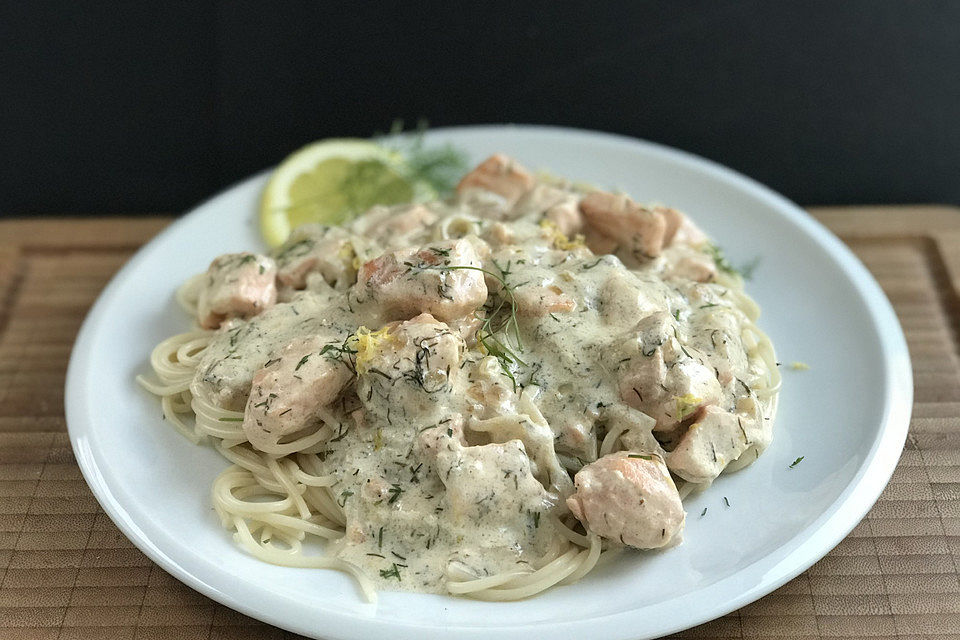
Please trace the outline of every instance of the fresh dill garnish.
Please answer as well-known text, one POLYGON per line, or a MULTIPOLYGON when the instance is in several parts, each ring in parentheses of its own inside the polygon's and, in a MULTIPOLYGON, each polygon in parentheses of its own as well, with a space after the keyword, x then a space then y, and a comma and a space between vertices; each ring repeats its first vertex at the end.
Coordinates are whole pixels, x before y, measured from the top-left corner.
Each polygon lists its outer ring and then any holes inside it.
POLYGON ((479 272, 491 277, 501 284, 506 296, 499 296, 497 301, 483 316, 476 315, 481 324, 476 333, 477 340, 487 352, 498 360, 502 371, 512 382, 515 392, 517 388, 517 382, 512 365, 528 366, 516 352, 522 352, 523 346, 517 316, 517 304, 514 293, 514 289, 506 280, 510 273, 510 261, 504 267, 494 261, 494 264, 501 273, 497 274, 485 268, 466 265, 450 265, 408 264, 411 270, 432 270, 445 271, 468 270, 479 272), (497 334, 503 334, 502 340, 497 334))
POLYGON ((718 269, 732 275, 738 275, 747 280, 752 279, 754 273, 762 259, 759 255, 742 266, 738 267, 734 266, 725 255, 723 251, 718 245, 711 243, 707 243, 705 247, 706 253, 712 257, 718 269))
POLYGON ((707 243, 705 247, 706 253, 712 257, 718 269, 729 274, 735 275, 739 275, 739 271, 732 265, 726 257, 722 249, 717 245, 713 243, 707 243))
POLYGON ((308 360, 311 354, 306 354, 308 355, 303 356, 296 366, 294 371, 298 371, 308 360))
POLYGON ((424 120, 419 121, 415 130, 404 134, 404 121, 395 119, 390 129, 388 137, 376 136, 376 141, 383 146, 398 152, 402 155, 410 173, 407 177, 413 182, 419 181, 427 183, 442 195, 452 190, 467 169, 468 163, 465 153, 449 144, 426 146, 424 136, 429 124, 424 120))
POLYGON ((707 506, 706 508, 705 506, 700 515, 700 517, 704 517, 706 515, 707 511, 707 506))
POLYGON ((676 309, 673 314, 676 321, 680 322, 680 309, 676 309))
POLYGON ((243 418, 223 417, 218 419, 218 421, 225 422, 243 422, 243 418))
POLYGON ((789 465, 791 469, 798 465, 804 458, 806 456, 801 456, 797 458, 789 465))
POLYGON ((724 502, 727 507, 729 507, 731 506, 729 501, 727 497, 725 496, 724 495, 723 500, 724 502))
POLYGON ((338 500, 338 505, 342 508, 345 506, 346 502, 349 497, 354 495, 354 492, 349 490, 345 490, 340 493, 340 500, 338 500))
POLYGON ((703 305, 702 305, 698 308, 700 309, 704 309, 719 306, 718 304, 714 303, 708 303, 703 305))
POLYGON ((642 454, 628 454, 628 458, 640 459, 647 460, 652 460, 654 459, 652 455, 642 454))
POLYGON ((746 280, 752 280, 755 271, 761 262, 762 260, 761 256, 756 256, 750 261, 739 267, 739 271, 742 277, 746 280))

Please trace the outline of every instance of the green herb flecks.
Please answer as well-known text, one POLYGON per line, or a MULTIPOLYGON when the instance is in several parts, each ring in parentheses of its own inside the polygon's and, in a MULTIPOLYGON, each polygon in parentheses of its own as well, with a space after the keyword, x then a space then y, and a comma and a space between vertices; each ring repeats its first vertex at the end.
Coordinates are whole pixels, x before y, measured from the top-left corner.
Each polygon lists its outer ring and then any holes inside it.
POLYGON ((391 568, 389 569, 379 571, 380 576, 385 579, 396 578, 398 582, 402 580, 400 573, 399 568, 397 563, 392 563, 391 568))
POLYGON ((390 497, 387 504, 392 504, 397 501, 403 492, 403 490, 399 484, 393 484, 388 491, 391 497, 390 497))
POLYGON ((804 458, 804 456, 799 456, 801 457, 796 458, 789 466, 791 469, 797 466, 804 458))

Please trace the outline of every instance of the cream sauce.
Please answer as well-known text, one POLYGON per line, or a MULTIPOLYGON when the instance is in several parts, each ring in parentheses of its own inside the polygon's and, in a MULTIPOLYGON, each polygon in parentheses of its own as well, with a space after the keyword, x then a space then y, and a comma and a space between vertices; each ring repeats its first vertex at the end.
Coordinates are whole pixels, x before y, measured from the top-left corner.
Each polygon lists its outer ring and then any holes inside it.
MULTIPOLYGON (((767 376, 766 363, 741 338, 751 320, 738 304, 738 283, 721 284, 708 246, 690 222, 657 257, 638 256, 634 248, 604 247, 612 252, 596 255, 575 235, 584 225, 575 207, 583 194, 558 184, 511 185, 506 196, 482 180, 485 190, 465 189, 454 202, 376 209, 343 229, 303 227, 276 254, 280 302, 251 319, 226 321, 207 350, 190 390, 215 405, 248 413, 244 429, 257 429, 247 397, 264 395, 253 383, 258 372, 284 356, 284 346, 309 336, 318 349, 309 357, 338 359, 354 379, 323 412, 334 435, 319 450, 325 471, 337 478, 331 492, 346 515, 346 534, 332 552, 366 569, 379 588, 442 592, 451 566, 476 577, 539 566, 555 554, 562 540, 547 516, 568 514, 566 500, 574 494, 573 473, 596 459, 607 429, 621 428, 637 408, 658 420, 638 421, 620 442, 663 459, 677 478, 707 482, 750 446, 757 455, 770 440, 769 402, 754 390, 767 376), (730 420, 713 420, 694 446, 677 447, 708 411, 730 420)), ((669 476, 661 492, 677 494, 669 476)), ((670 521, 681 529, 683 520, 673 509, 670 521)))

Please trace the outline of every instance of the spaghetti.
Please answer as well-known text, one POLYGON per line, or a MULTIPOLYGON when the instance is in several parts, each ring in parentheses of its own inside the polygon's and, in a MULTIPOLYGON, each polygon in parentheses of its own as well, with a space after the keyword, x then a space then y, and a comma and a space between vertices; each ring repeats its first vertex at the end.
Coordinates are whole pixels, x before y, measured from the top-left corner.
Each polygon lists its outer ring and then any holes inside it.
POLYGON ((164 417, 193 443, 210 440, 230 465, 212 484, 212 502, 221 522, 243 549, 265 562, 292 567, 338 569, 354 577, 368 601, 382 588, 437 592, 492 601, 517 600, 577 581, 622 547, 666 548, 679 543, 683 526, 682 498, 708 487, 717 474, 742 468, 757 458, 770 441, 780 382, 773 346, 756 324, 760 310, 689 219, 671 209, 642 207, 621 196, 584 192, 553 181, 536 183, 521 167, 496 156, 465 177, 455 201, 379 209, 344 229, 302 228, 272 256, 224 255, 178 290, 177 301, 203 327, 162 340, 149 356, 154 376, 137 380, 160 399, 164 417))

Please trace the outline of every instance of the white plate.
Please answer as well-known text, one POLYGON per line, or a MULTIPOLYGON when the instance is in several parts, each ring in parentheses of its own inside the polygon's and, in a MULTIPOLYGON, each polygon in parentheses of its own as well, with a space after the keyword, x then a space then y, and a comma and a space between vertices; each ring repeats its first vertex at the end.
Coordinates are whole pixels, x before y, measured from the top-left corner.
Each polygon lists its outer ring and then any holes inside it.
POLYGON ((66 408, 71 441, 83 474, 106 512, 133 542, 163 568, 198 591, 248 615, 304 635, 328 638, 528 638, 534 630, 540 636, 595 638, 645 638, 669 633, 718 617, 769 593, 819 560, 853 528, 879 496, 896 465, 907 431, 912 399, 911 368, 904 337, 890 305, 869 273, 835 237, 790 202, 743 176, 701 158, 645 142, 605 134, 544 127, 496 126, 439 130, 429 134, 430 142, 451 141, 478 160, 497 150, 511 154, 530 167, 625 190, 644 201, 661 201, 685 210, 721 244, 735 264, 762 257, 748 290, 764 307, 760 324, 770 333, 782 361, 803 360, 812 368, 805 372, 786 371, 773 444, 757 462, 740 473, 720 478, 710 490, 686 503, 689 515, 684 544, 665 553, 627 553, 576 583, 519 603, 486 603, 431 595, 382 593, 378 606, 363 604, 351 579, 338 572, 271 567, 244 554, 218 524, 210 505, 210 482, 227 463, 209 447, 193 446, 162 421, 158 401, 135 385, 134 375, 148 370, 148 352, 163 338, 186 329, 189 323, 173 301, 174 288, 220 253, 260 247, 254 210, 266 173, 247 180, 204 203, 152 240, 115 276, 86 319, 74 349, 67 377, 66 408))

